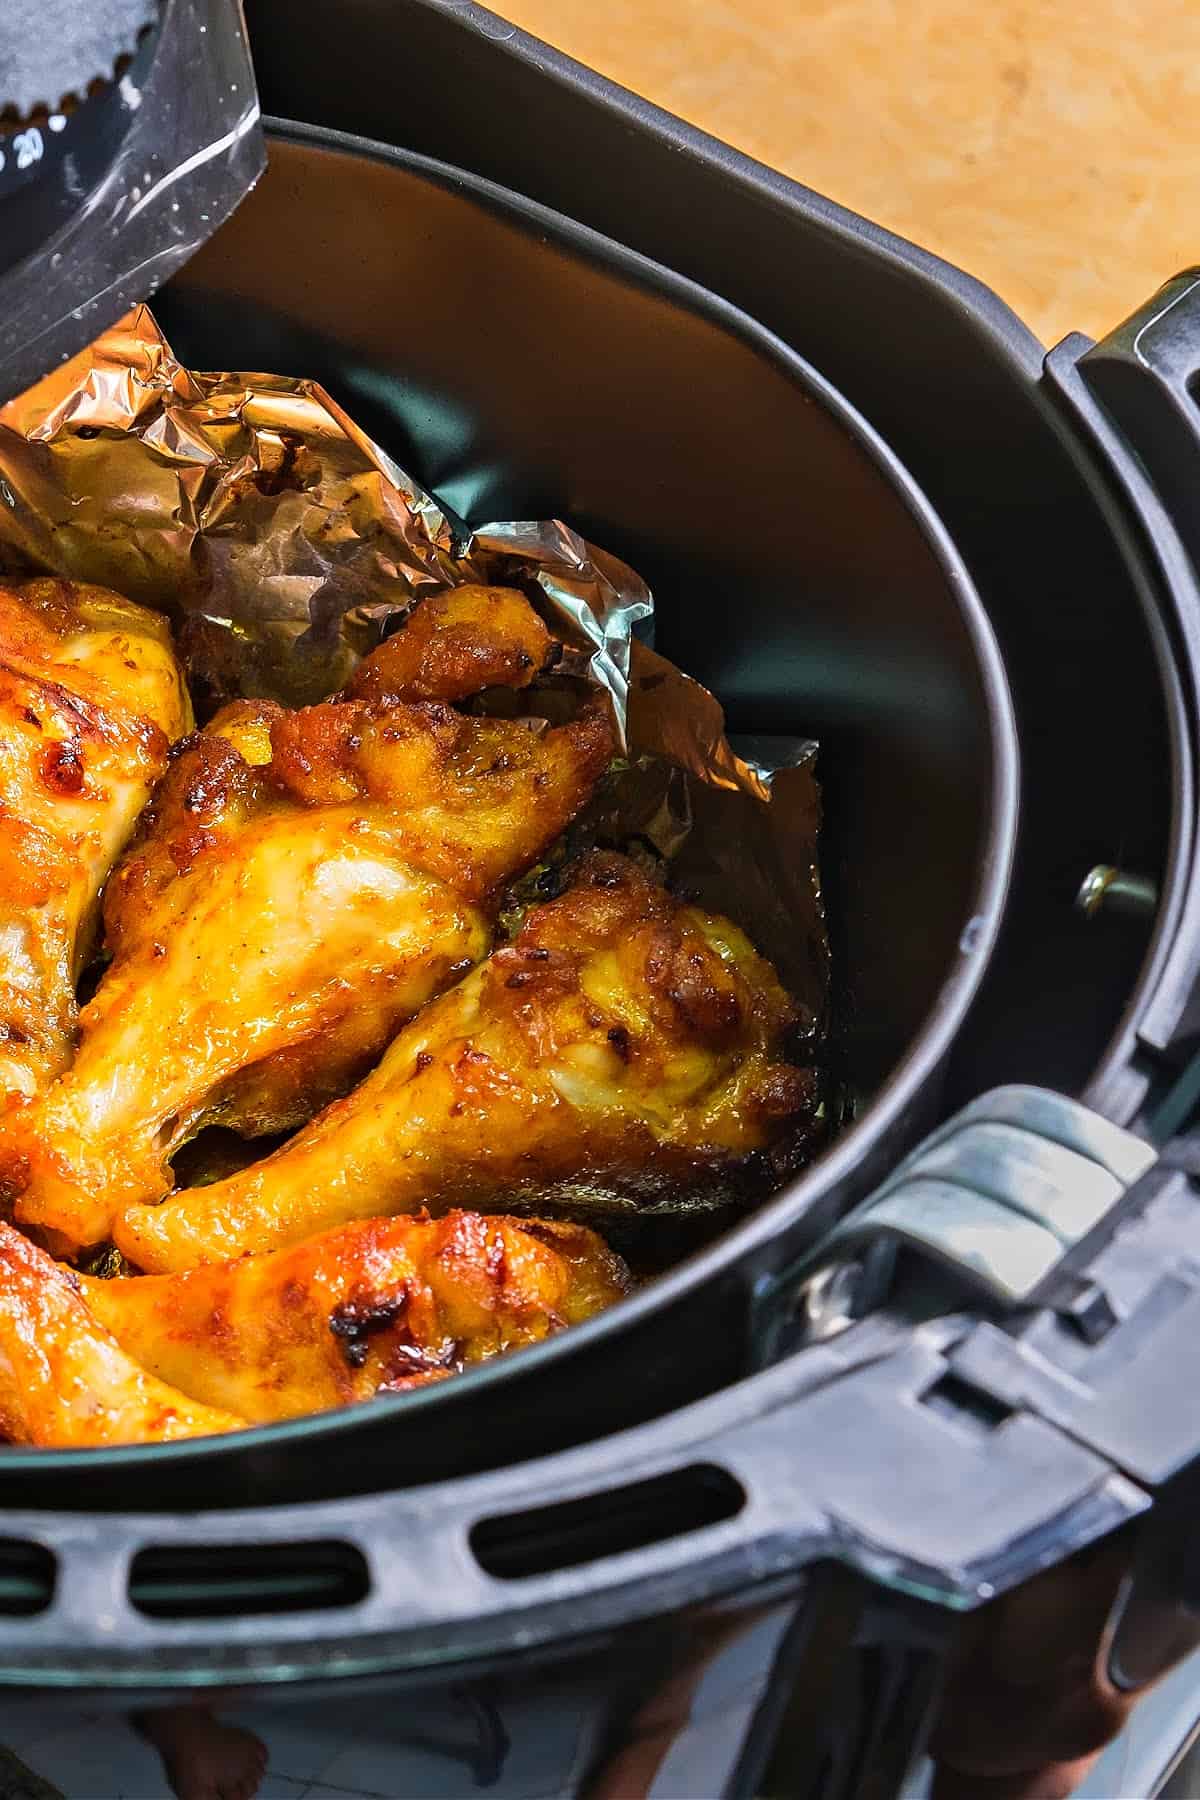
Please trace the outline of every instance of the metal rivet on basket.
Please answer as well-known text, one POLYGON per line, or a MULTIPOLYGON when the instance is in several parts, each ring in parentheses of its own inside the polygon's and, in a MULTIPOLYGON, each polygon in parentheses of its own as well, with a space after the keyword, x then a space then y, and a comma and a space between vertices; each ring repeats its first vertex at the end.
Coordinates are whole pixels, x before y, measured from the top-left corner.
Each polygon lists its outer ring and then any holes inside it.
POLYGON ((1149 878, 1133 874, 1111 865, 1100 864, 1089 870, 1077 892, 1075 904, 1086 917, 1093 917, 1102 910, 1144 918, 1156 910, 1159 900, 1158 884, 1149 878))

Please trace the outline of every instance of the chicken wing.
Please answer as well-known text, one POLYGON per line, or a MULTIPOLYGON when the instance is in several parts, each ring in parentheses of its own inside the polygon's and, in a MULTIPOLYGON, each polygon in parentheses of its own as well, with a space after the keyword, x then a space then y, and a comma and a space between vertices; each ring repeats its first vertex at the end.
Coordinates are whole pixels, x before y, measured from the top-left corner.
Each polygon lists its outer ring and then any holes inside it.
POLYGON ((532 1204, 548 1195, 644 1208, 680 1188, 725 1198, 739 1163, 803 1120, 813 1101, 812 1073, 783 1061, 783 1040, 797 1013, 771 968, 732 923, 676 901, 622 857, 596 853, 585 861, 570 892, 530 912, 515 939, 432 1004, 397 1036, 376 1069, 351 1096, 334 1104, 273 1155, 237 1175, 154 1206, 131 1205, 115 1223, 115 1241, 136 1266, 151 1271, 177 1270, 290 1244, 349 1219, 452 1205, 532 1204))
POLYGON ((195 1402, 140 1367, 93 1315, 81 1294, 79 1279, 7 1224, 0 1224, 0 1435, 20 1444, 62 1448, 159 1441, 237 1430, 245 1422, 222 1409, 195 1402))
POLYGON ((370 700, 393 699, 459 701, 490 687, 524 688, 553 660, 560 650, 542 622, 517 590, 468 584, 425 599, 410 613, 401 630, 386 639, 360 666, 346 688, 347 695, 370 700))
POLYGON ((628 1271, 595 1234, 576 1224, 513 1220, 455 1211, 436 1221, 425 1217, 362 1221, 269 1255, 174 1275, 81 1281, 86 1304, 126 1351, 154 1375, 212 1406, 261 1422, 340 1406, 441 1378, 462 1367, 547 1337, 609 1305, 629 1289, 628 1271))
POLYGON ((69 1057, 76 1020, 75 983, 93 944, 100 891, 166 762, 169 742, 192 727, 189 703, 165 620, 102 588, 56 579, 38 579, 17 588, 0 585, 0 1095, 32 1096, 60 1071, 69 1057))
POLYGON ((296 1125, 353 1082, 404 1020, 488 951, 497 888, 535 860, 585 803, 612 753, 607 710, 591 700, 571 724, 464 717, 442 702, 350 698, 293 712, 241 702, 186 744, 148 810, 140 836, 110 884, 104 912, 112 963, 80 1021, 80 1044, 72 1067, 24 1116, 0 1123, 0 1181, 15 1201, 15 1216, 62 1252, 104 1241, 120 1207, 167 1192, 169 1158, 205 1123, 220 1123, 251 1135, 296 1125))

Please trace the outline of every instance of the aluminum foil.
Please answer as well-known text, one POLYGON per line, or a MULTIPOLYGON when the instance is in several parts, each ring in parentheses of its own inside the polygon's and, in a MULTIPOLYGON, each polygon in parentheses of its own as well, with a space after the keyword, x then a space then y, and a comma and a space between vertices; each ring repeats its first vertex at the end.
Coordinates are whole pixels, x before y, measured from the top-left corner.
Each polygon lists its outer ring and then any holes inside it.
POLYGON ((147 308, 139 306, 82 353, 0 410, 0 571, 49 572, 104 584, 171 616, 202 717, 236 695, 268 696, 292 705, 315 702, 341 687, 357 661, 426 593, 470 580, 521 586, 569 648, 559 673, 603 687, 610 699, 622 752, 581 829, 594 839, 666 860, 674 888, 734 917, 771 958, 808 1016, 814 1046, 827 1013, 828 959, 817 869, 819 802, 812 743, 788 739, 754 744, 752 756, 733 752, 714 696, 647 647, 654 606, 647 585, 620 560, 590 545, 560 521, 494 523, 469 531, 453 519, 314 383, 259 374, 192 372, 178 364, 147 308))

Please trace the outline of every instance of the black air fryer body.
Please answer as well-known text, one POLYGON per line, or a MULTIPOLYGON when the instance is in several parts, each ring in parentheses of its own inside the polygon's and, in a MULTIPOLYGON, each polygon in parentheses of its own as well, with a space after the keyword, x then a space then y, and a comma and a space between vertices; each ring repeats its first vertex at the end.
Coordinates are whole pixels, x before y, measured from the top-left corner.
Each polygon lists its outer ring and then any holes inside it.
MULTIPOLYGON (((939 262, 646 107, 477 9, 447 0, 342 0, 252 0, 248 16, 272 159, 261 187, 155 302, 184 362, 314 375, 411 471, 468 519, 562 515, 643 570, 657 591, 659 647, 718 691, 735 732, 818 736, 828 813, 824 871, 838 972, 838 1056, 863 1118, 810 1178, 620 1311, 500 1369, 353 1415, 164 1451, 73 1457, 11 1453, 1 1465, 0 1679, 34 1709, 216 1690, 226 1706, 273 1703, 282 1741, 328 1726, 330 1791, 518 1795, 899 1795, 912 1780, 955 1658, 1013 1588, 1058 1568, 1068 1611, 1110 1555, 1125 1573, 1110 1671, 1137 1687, 1190 1640, 1182 1625, 1199 1434, 1182 1405, 1200 1343, 1191 1139, 1200 888, 1194 877, 1196 611, 1190 389, 1200 310, 1186 278, 1102 347, 1072 338, 1049 357, 993 295, 939 262), (827 1270, 805 1261, 837 1218, 885 1184, 925 1132, 998 1083, 1036 1084, 1085 1101, 1116 1133, 1022 1095, 987 1099, 969 1128, 1091 1158, 1113 1199, 1015 1300, 946 1248, 863 1231, 827 1270), (1123 871, 1094 918, 1075 899, 1095 868, 1123 871)), ((1000 1206, 991 1164, 972 1203, 1000 1206)))

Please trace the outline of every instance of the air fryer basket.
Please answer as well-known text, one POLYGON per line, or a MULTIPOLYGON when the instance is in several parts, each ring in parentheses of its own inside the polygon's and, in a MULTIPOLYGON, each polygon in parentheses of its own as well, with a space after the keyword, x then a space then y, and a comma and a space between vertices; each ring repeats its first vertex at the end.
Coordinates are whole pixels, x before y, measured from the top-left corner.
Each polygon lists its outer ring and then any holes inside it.
MULTIPOLYGON (((638 258, 449 171, 298 129, 274 137, 271 170, 237 216, 157 306, 181 357, 199 367, 234 362, 320 378, 415 474, 466 516, 564 516, 644 571, 656 591, 659 647, 719 692, 735 729, 818 736, 827 810, 823 865, 839 981, 840 1055, 871 1107, 821 1164, 704 1251, 618 1309, 541 1347, 419 1395, 209 1446, 166 1446, 122 1459, 89 1459, 89 1496, 117 1505, 139 1462, 154 1457, 158 1493, 224 1504, 392 1483, 402 1469, 429 1481, 648 1417, 741 1373, 754 1362, 750 1314, 755 1282, 830 1221, 936 1104, 934 1076, 981 971, 999 919, 1013 834, 1014 741, 997 654, 967 580, 927 508, 887 451, 810 369, 747 320, 638 258), (357 1446, 351 1463, 322 1461, 315 1446, 328 1433, 357 1446), (721 1333, 699 1329, 698 1314, 719 1304, 721 1333), (638 1383, 613 1382, 614 1365, 639 1369, 638 1383), (511 1382, 534 1400, 500 1397, 511 1382), (466 1427, 485 1411, 492 1428, 466 1427)), ((54 1457, 6 1456, 0 1478, 52 1498, 54 1457)))

